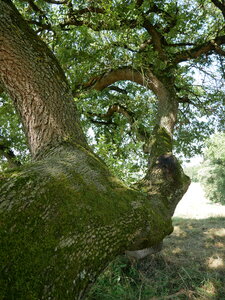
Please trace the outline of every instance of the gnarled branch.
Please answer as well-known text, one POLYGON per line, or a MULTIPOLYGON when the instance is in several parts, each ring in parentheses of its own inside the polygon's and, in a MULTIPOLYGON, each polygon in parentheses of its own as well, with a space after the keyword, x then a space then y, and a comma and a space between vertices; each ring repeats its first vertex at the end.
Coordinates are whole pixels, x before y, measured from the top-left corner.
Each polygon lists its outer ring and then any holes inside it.
MULTIPOLYGON (((99 114, 88 112, 89 116, 94 116, 103 119, 107 120, 106 121, 102 121, 96 120, 91 119, 91 122, 103 125, 116 125, 116 124, 112 122, 112 118, 115 113, 119 113, 123 115, 128 121, 131 126, 135 123, 135 120, 134 113, 130 111, 124 106, 118 103, 116 103, 110 106, 105 114, 99 114)), ((144 142, 143 149, 144 153, 149 153, 148 145, 150 136, 148 132, 142 127, 137 127, 139 128, 135 128, 135 131, 138 139, 144 142)))
POLYGON ((111 70, 99 76, 97 76, 88 81, 87 83, 83 85, 83 87, 89 89, 87 88, 94 89, 100 91, 114 83, 120 81, 127 80, 132 81, 150 89, 155 93, 157 94, 159 87, 159 82, 157 79, 149 70, 147 74, 145 74, 138 70, 134 69, 130 67, 123 67, 113 70, 111 70))
POLYGON ((122 94, 127 95, 127 91, 124 89, 120 88, 117 86, 110 86, 108 89, 111 91, 115 91, 122 94))
POLYGON ((130 67, 123 67, 118 69, 112 70, 101 75, 93 78, 87 83, 85 85, 86 88, 91 88, 100 91, 112 84, 118 81, 127 80, 129 80, 135 82, 144 86, 146 83, 145 78, 142 73, 130 67))
POLYGON ((39 13, 43 14, 44 12, 35 4, 33 0, 22 0, 28 2, 30 6, 33 10, 34 11, 38 13, 39 13))
POLYGON ((203 54, 206 54, 213 50, 216 51, 217 47, 223 44, 225 44, 225 36, 220 36, 212 40, 211 40, 198 46, 194 47, 191 49, 179 52, 175 57, 174 62, 174 63, 178 63, 192 59, 198 58, 199 57, 203 54))
POLYGON ((99 114, 88 112, 88 114, 92 116, 96 116, 102 119, 111 119, 115 112, 116 113, 120 113, 126 117, 129 121, 131 123, 133 123, 134 122, 133 113, 131 112, 125 107, 117 103, 116 103, 112 105, 108 108, 108 111, 104 114, 99 114))
POLYGON ((166 45, 167 43, 165 39, 162 35, 157 29, 155 25, 154 27, 147 19, 145 19, 143 25, 144 27, 152 38, 152 42, 154 49, 158 52, 160 57, 162 60, 166 60, 166 57, 165 52, 163 48, 163 45, 166 45))

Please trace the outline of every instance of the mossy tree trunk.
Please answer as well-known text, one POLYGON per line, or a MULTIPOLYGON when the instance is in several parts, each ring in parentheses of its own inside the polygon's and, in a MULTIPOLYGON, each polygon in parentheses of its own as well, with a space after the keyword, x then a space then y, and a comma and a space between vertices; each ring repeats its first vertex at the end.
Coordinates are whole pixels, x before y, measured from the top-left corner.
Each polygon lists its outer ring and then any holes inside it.
POLYGON ((152 145, 152 155, 154 163, 150 164, 149 170, 139 190, 129 189, 112 175, 105 165, 89 148, 82 132, 70 89, 63 72, 54 56, 44 43, 31 30, 10 1, 0 0, 0 51, 1 61, 0 68, 1 82, 13 100, 22 120, 33 159, 32 163, 1 174, 0 193, 0 211, 1 215, 0 230, 1 245, 0 250, 1 256, 0 299, 82 299, 89 286, 93 284, 97 276, 116 255, 123 253, 127 250, 132 251, 151 247, 160 243, 164 237, 172 232, 171 217, 174 209, 189 185, 189 180, 184 174, 176 159, 172 155, 172 124, 168 116, 173 117, 170 111, 176 107, 162 91, 162 97, 167 105, 159 109, 159 123, 156 127, 154 145, 152 145))

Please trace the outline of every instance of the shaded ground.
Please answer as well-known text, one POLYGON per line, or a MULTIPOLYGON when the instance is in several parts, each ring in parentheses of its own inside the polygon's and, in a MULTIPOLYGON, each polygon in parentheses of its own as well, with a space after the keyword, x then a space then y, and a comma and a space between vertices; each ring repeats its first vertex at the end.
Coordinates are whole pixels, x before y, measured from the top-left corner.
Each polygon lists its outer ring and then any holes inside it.
POLYGON ((204 194, 199 184, 193 183, 184 197, 177 208, 174 219, 174 232, 164 240, 164 245, 163 250, 159 253, 146 258, 138 263, 130 263, 125 257, 121 257, 115 260, 106 270, 90 293, 88 300, 183 300, 225 300, 225 206, 211 203, 204 197, 204 194))

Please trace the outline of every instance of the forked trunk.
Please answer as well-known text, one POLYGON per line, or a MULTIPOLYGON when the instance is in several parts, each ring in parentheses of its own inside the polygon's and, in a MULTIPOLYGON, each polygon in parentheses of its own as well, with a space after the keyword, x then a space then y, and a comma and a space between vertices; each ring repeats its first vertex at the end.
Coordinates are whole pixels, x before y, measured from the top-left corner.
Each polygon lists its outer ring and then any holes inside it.
MULTIPOLYGON (((189 185, 189 180, 183 173, 177 161, 173 161, 174 168, 170 170, 163 160, 155 161, 146 178, 145 183, 150 182, 150 185, 144 185, 144 191, 133 190, 125 186, 112 175, 101 160, 90 150, 83 135, 69 88, 64 75, 53 54, 35 35, 16 10, 10 1, 0 0, 0 33, 1 49, 0 80, 13 99, 16 107, 22 119, 34 162, 1 175, 0 190, 0 237, 1 241, 0 254, 1 265, 0 286, 0 299, 37 299, 82 299, 89 286, 93 284, 97 276, 116 255, 123 253, 127 250, 132 251, 151 247, 160 243, 164 237, 172 232, 171 215, 174 207, 189 185), (154 175, 152 180, 149 176, 154 175)), ((154 148, 162 150, 154 152, 160 156, 171 151, 172 144, 169 126, 164 125, 168 117, 167 113, 163 113, 163 120, 156 129, 154 148)))

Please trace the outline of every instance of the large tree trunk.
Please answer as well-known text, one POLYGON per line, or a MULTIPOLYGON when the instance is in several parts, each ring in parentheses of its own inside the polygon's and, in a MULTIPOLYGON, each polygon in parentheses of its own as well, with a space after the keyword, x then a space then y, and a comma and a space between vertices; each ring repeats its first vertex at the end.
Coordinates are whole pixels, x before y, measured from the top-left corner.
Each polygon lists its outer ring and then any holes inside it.
POLYGON ((126 250, 135 250, 150 247, 158 243, 172 231, 171 221, 166 206, 159 211, 144 194, 127 188, 113 177, 102 162, 91 153, 83 148, 69 145, 64 145, 54 150, 49 157, 20 170, 7 174, 1 181, 1 235, 1 263, 3 267, 2 282, 4 299, 26 299, 25 295, 31 295, 36 299, 80 299, 88 285, 92 283, 100 272, 112 258, 126 250))
MULTIPOLYGON (((1 81, 13 100, 23 122, 34 162, 1 175, 0 192, 0 205, 1 221, 0 226, 1 252, 0 299, 81 299, 99 274, 116 255, 123 253, 127 250, 132 251, 151 247, 160 243, 164 237, 172 232, 171 218, 174 208, 189 185, 189 179, 185 176, 174 156, 171 164, 161 163, 160 157, 172 149, 170 126, 166 120, 168 113, 164 109, 156 131, 157 146, 153 156, 155 162, 150 168, 141 191, 131 189, 126 187, 112 175, 105 165, 89 148, 81 129, 69 88, 64 75, 54 56, 42 41, 38 39, 16 10, 10 1, 0 0, 0 29, 1 81), (162 141, 160 134, 164 136, 162 141)), ((163 93, 162 99, 168 100, 163 93)))
POLYGON ((21 118, 28 141, 31 153, 34 158, 39 157, 55 144, 66 140, 70 140, 87 147, 86 142, 79 123, 75 106, 72 100, 72 95, 67 83, 65 76, 55 57, 45 44, 36 35, 28 26, 9 1, 1 0, 0 7, 1 18, 0 19, 0 38, 1 43, 0 47, 1 61, 0 67, 1 79, 11 97, 14 101, 15 106, 21 118))

